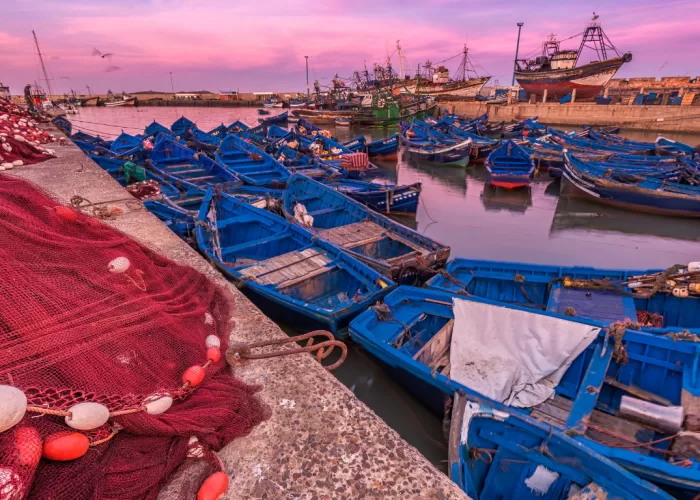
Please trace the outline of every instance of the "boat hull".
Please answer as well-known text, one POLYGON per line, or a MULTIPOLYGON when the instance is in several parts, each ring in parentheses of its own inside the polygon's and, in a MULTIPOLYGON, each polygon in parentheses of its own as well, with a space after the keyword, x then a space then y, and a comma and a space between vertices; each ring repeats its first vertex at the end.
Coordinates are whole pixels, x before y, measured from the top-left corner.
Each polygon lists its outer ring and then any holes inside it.
POLYGON ((341 185, 338 189, 338 191, 378 212, 397 215, 416 215, 421 189, 421 183, 416 183, 410 185, 387 189, 368 192, 358 192, 350 190, 344 190, 341 185))
POLYGON ((453 82, 449 84, 436 84, 428 83, 425 85, 415 85, 407 87, 409 92, 420 95, 429 95, 437 97, 450 97, 473 98, 477 95, 488 81, 490 77, 471 78, 464 82, 453 82))
POLYGON ((129 98, 131 99, 120 100, 120 101, 106 102, 103 104, 107 107, 133 106, 137 105, 136 104, 136 98, 129 98))
POLYGON ((577 67, 572 69, 534 72, 515 71, 515 77, 519 84, 528 94, 543 95, 546 89, 550 98, 560 98, 569 94, 576 88, 577 97, 586 98, 591 98, 597 95, 609 82, 625 61, 623 57, 596 62, 577 67))

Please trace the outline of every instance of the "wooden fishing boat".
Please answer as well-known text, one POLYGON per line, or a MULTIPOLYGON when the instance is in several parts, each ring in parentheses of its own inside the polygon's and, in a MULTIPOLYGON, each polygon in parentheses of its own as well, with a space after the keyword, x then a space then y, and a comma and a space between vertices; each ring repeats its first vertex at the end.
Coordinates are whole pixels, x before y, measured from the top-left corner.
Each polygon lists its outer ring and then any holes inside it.
POLYGON ((266 99, 262 105, 266 108, 282 108, 283 106, 283 102, 279 101, 276 99, 266 99))
POLYGON ((318 237, 342 248, 352 256, 365 262, 396 282, 415 283, 425 280, 444 265, 450 253, 450 248, 441 244, 373 211, 330 187, 300 174, 295 174, 289 180, 282 201, 282 211, 288 219, 317 233, 318 237))
POLYGON ((288 120, 288 112, 286 111, 278 115, 272 116, 265 118, 258 118, 259 123, 267 125, 286 123, 288 120))
POLYGON ((336 117, 334 121, 334 122, 336 126, 345 127, 350 127, 352 124, 352 118, 348 117, 336 117))
POLYGON ((237 135, 230 134, 224 138, 215 154, 216 160, 225 165, 231 170, 237 173, 246 184, 253 186, 269 186, 282 187, 287 181, 291 173, 285 166, 251 142, 247 142, 237 135))
POLYGON ((183 116, 177 120, 171 125, 171 130, 174 135, 180 137, 186 138, 192 128, 196 126, 195 123, 183 116))
POLYGON ((239 120, 237 120, 228 126, 228 132, 231 133, 237 133, 241 131, 249 130, 249 126, 239 120))
POLYGON ((213 154, 217 149, 222 141, 222 137, 220 134, 215 136, 207 132, 202 131, 197 127, 193 125, 188 135, 187 145, 198 151, 208 154, 213 154))
POLYGON ((104 106, 109 107, 133 106, 135 106, 137 98, 133 97, 134 98, 126 98, 110 100, 103 102, 104 106))
POLYGON ((207 192, 198 215, 196 233, 199 249, 230 279, 266 301, 282 308, 287 314, 288 321, 290 312, 322 324, 336 334, 349 320, 396 286, 392 281, 324 240, 314 238, 312 233, 269 212, 251 206, 224 193, 217 194, 210 188, 207 192))
POLYGON ((640 322, 643 330, 652 333, 665 334, 683 329, 700 333, 700 298, 679 298, 661 292, 648 299, 640 295, 633 295, 634 289, 623 285, 634 276, 650 275, 662 270, 616 270, 574 266, 556 266, 511 262, 476 260, 457 258, 448 263, 445 275, 437 275, 427 283, 429 287, 457 294, 468 294, 475 297, 561 314, 569 309, 577 317, 609 323, 627 319, 640 322))
POLYGON ((68 119, 63 116, 57 116, 50 121, 62 132, 67 136, 71 136, 72 132, 72 123, 68 119))
MULTIPOLYGON (((335 178, 316 179, 343 194, 377 212, 396 215, 408 215, 415 216, 422 187, 420 182, 409 185, 377 184, 370 182, 335 177, 335 178)), ((305 171, 301 170, 304 175, 308 175, 305 171)))
POLYGON ((396 160, 397 158, 399 147, 399 133, 393 133, 391 136, 368 143, 367 142, 366 149, 370 158, 374 158, 380 160, 396 160))
POLYGON ((643 480, 563 433, 533 419, 471 399, 457 392, 454 397, 448 448, 448 470, 450 478, 473 500, 500 498, 595 499, 669 499, 673 498, 654 485, 643 480))
POLYGON ((490 154, 485 162, 485 166, 488 174, 488 182, 493 185, 510 189, 525 187, 529 185, 535 173, 535 165, 529 154, 521 147, 511 140, 509 140, 497 148, 490 154))
POLYGON ((157 171, 161 175, 175 184, 193 188, 203 189, 210 185, 221 185, 223 187, 242 184, 240 177, 234 172, 228 169, 222 164, 177 142, 167 136, 161 136, 151 152, 150 159, 146 161, 147 168, 157 171))
MULTIPOLYGON (((564 177, 574 189, 577 194, 602 203, 630 210, 674 216, 700 218, 700 186, 680 183, 661 178, 654 178, 654 173, 635 171, 621 172, 595 166, 582 161, 572 154, 565 153, 565 162, 564 177)), ((693 168, 697 172, 697 165, 693 168)), ((692 172, 691 177, 696 176, 692 172)))
POLYGON ((409 154, 419 160, 423 161, 445 163, 458 163, 462 166, 467 166, 471 155, 472 139, 468 138, 459 143, 447 145, 433 142, 432 144, 428 143, 419 144, 413 141, 405 140, 406 150, 409 154))
POLYGON ((361 314, 350 325, 351 337, 386 366, 390 373, 433 410, 442 414, 445 398, 462 391, 469 400, 484 403, 497 410, 505 410, 504 402, 510 403, 510 411, 533 418, 565 432, 579 442, 641 477, 685 498, 691 498, 700 491, 700 467, 686 465, 693 462, 686 440, 695 433, 684 428, 683 413, 695 416, 699 378, 692 376, 700 359, 697 343, 680 340, 696 338, 681 331, 672 336, 655 335, 617 325, 490 301, 482 298, 447 293, 439 290, 401 286, 384 299, 383 304, 361 314), (505 352, 528 355, 539 348, 556 357, 568 355, 566 362, 554 368, 544 387, 539 382, 529 391, 508 392, 509 384, 502 385, 490 377, 501 374, 506 378, 514 368, 505 352), (504 364, 498 368, 483 366, 483 379, 471 378, 468 384, 463 383, 465 370, 472 370, 479 362, 470 363, 469 356, 483 356, 479 335, 485 335, 493 350, 489 354, 504 356, 504 364), (555 336, 560 327, 559 342, 576 343, 575 350, 533 340, 533 332, 555 336), (654 420, 635 420, 635 408, 645 407, 654 420), (473 386, 487 387, 482 392, 506 394, 498 401, 475 390, 473 386), (579 343, 573 332, 586 332, 586 342, 579 343), (473 341, 464 339, 465 328, 474 333, 473 341), (485 320, 488 330, 479 327, 485 320))

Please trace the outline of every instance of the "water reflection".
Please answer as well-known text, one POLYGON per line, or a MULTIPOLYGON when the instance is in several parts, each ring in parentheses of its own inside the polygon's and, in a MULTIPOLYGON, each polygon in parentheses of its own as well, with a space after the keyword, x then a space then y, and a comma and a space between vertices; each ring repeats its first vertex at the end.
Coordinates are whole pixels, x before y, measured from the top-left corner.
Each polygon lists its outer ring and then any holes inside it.
POLYGON ((523 213, 532 205, 532 193, 529 187, 518 189, 507 189, 489 184, 485 184, 483 190, 481 199, 485 209, 488 211, 498 211, 505 210, 523 213))

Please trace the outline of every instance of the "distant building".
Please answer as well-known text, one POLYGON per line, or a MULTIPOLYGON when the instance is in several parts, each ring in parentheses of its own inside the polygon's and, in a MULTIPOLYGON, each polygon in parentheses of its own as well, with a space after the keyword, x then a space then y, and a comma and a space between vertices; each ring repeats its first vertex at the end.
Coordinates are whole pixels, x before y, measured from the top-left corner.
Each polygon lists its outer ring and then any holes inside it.
POLYGON ((226 101, 235 101, 240 100, 240 96, 238 91, 237 90, 235 91, 221 91, 219 94, 219 100, 226 101))

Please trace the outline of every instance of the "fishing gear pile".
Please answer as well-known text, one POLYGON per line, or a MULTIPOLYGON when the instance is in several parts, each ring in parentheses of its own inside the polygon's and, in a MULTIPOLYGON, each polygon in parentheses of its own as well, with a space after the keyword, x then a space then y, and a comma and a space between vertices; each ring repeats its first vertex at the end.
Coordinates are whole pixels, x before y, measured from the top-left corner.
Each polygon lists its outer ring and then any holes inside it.
POLYGON ((265 408, 254 395, 258 389, 234 379, 220 353, 227 348, 233 304, 229 295, 196 270, 174 263, 98 220, 60 204, 28 182, 0 174, 0 353, 0 498, 18 500, 25 498, 80 499, 106 498, 155 499, 166 477, 188 458, 206 461, 201 473, 184 481, 181 498, 216 498, 226 490, 229 481, 214 450, 247 433, 266 416, 265 408))
POLYGON ((38 127, 31 115, 23 108, 12 103, 8 99, 0 98, 0 171, 8 170, 18 166, 36 163, 55 157, 56 152, 41 145, 56 141, 55 137, 38 127))

